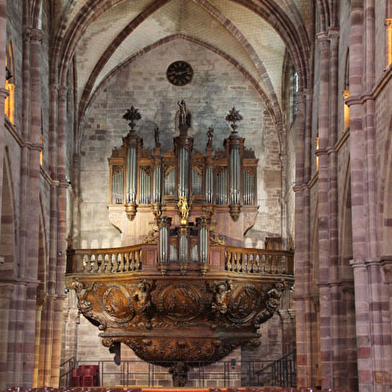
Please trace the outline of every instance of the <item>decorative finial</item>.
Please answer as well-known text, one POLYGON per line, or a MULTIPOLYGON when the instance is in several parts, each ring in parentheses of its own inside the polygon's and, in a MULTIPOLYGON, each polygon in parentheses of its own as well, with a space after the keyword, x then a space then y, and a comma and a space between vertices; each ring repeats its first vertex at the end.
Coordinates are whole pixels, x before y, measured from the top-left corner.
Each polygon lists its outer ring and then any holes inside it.
POLYGON ((239 110, 236 110, 234 106, 233 107, 232 109, 231 109, 226 117, 226 121, 233 124, 231 124, 232 132, 234 134, 238 133, 237 132, 238 124, 237 126, 236 122, 242 121, 243 117, 239 114, 239 110))
POLYGON ((128 121, 130 121, 128 125, 131 127, 131 132, 134 132, 134 128, 136 124, 136 121, 139 121, 141 118, 141 116, 137 108, 134 108, 133 104, 129 110, 128 108, 126 112, 123 116, 124 119, 128 121))

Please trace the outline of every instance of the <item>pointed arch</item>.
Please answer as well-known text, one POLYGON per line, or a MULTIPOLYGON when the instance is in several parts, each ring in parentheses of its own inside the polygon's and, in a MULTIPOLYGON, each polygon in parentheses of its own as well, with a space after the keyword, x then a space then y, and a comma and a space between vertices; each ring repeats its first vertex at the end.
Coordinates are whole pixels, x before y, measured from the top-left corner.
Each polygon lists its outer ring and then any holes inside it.
MULTIPOLYGON (((109 81, 113 78, 116 73, 143 55, 156 48, 166 43, 176 39, 183 39, 201 46, 221 56, 237 68, 250 82, 258 93, 265 104, 268 111, 276 126, 278 134, 277 137, 280 142, 282 140, 281 127, 282 122, 278 124, 277 120, 274 114, 273 105, 269 98, 268 94, 262 89, 260 85, 247 70, 236 61, 233 57, 228 54, 209 44, 194 37, 189 36, 182 33, 178 33, 173 35, 165 37, 153 44, 142 49, 118 65, 107 75, 90 95, 89 100, 84 104, 85 109, 82 115, 80 127, 83 131, 83 121, 91 108, 93 103, 99 94, 105 87, 109 81)), ((76 151, 79 150, 83 134, 83 132, 80 132, 76 143, 76 151)), ((280 143, 280 148, 283 148, 282 143, 280 143)))

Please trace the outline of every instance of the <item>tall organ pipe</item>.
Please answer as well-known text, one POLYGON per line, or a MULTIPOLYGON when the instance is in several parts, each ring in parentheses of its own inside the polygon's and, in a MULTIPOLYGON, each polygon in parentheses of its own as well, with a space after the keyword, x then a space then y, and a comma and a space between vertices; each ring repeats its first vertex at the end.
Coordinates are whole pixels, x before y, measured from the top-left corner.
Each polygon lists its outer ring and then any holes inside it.
POLYGON ((180 244, 179 249, 180 247, 180 262, 186 262, 188 261, 187 257, 188 239, 186 235, 182 235, 180 239, 180 244))
POLYGON ((130 204, 134 204, 136 201, 136 185, 137 169, 137 165, 136 148, 128 148, 127 165, 127 203, 130 204))
POLYGON ((153 177, 153 202, 156 203, 160 203, 161 199, 161 168, 162 167, 158 166, 156 168, 155 166, 153 177))
POLYGON ((208 232, 207 228, 203 227, 200 231, 200 262, 205 263, 207 263, 208 247, 208 232))
POLYGON ((160 261, 166 263, 168 260, 168 250, 167 252, 168 243, 167 238, 168 240, 167 232, 168 230, 166 226, 162 226, 160 229, 160 261))

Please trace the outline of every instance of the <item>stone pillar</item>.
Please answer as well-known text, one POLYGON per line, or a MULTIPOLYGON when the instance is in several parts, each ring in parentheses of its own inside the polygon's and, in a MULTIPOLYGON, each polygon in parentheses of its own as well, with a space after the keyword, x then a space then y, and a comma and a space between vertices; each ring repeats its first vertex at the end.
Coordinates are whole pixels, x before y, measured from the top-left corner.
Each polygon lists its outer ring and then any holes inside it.
POLYGON ((329 200, 328 196, 330 183, 329 182, 329 157, 327 151, 329 144, 329 137, 330 107, 329 103, 330 65, 330 43, 327 33, 323 32, 318 35, 318 41, 320 61, 320 66, 319 70, 320 76, 319 107, 319 148, 316 153, 319 158, 318 187, 318 224, 319 246, 319 288, 320 310, 320 348, 322 383, 323 388, 333 388, 333 370, 332 366, 333 354, 332 349, 331 318, 332 310, 331 306, 330 277, 330 253, 329 200))
POLYGON ((34 360, 33 386, 33 388, 37 388, 42 386, 40 383, 39 373, 40 361, 40 354, 45 347, 41 347, 41 338, 42 330, 41 332, 42 322, 42 312, 43 306, 45 302, 45 297, 40 297, 42 298, 37 298, 36 309, 36 316, 35 337, 34 360))
POLYGON ((61 357, 61 341, 64 324, 64 316, 63 309, 65 296, 64 294, 65 282, 64 282, 66 262, 66 207, 66 193, 68 186, 66 179, 66 126, 67 92, 67 88, 64 86, 59 89, 58 120, 58 177, 59 181, 58 196, 58 214, 57 237, 57 260, 56 283, 56 296, 54 312, 53 333, 53 348, 52 361, 51 386, 58 386, 59 380, 59 372, 61 357))
POLYGON ((34 362, 35 326, 36 308, 36 299, 38 268, 39 230, 39 219, 40 203, 39 199, 40 189, 40 154, 42 147, 40 142, 41 128, 41 77, 40 73, 41 63, 41 47, 43 36, 42 30, 31 29, 30 52, 30 82, 31 100, 30 104, 31 112, 30 117, 29 152, 29 193, 26 199, 27 204, 34 207, 27 210, 28 214, 27 221, 28 232, 27 244, 28 250, 27 255, 26 276, 36 281, 28 283, 25 312, 24 361, 24 370, 23 385, 30 388, 33 382, 34 362))
POLYGON ((50 87, 50 129, 51 129, 49 141, 49 169, 52 180, 50 191, 50 221, 49 252, 48 294, 48 297, 45 310, 45 333, 41 339, 46 348, 45 355, 43 359, 42 368, 43 378, 45 386, 51 386, 52 374, 52 366, 54 331, 54 313, 56 297, 57 266, 58 260, 57 234, 58 228, 58 193, 59 185, 57 169, 58 164, 57 161, 58 154, 57 137, 58 132, 57 119, 58 97, 59 89, 57 84, 52 83, 50 87))
POLYGON ((307 219, 306 212, 307 208, 306 203, 310 202, 306 195, 308 188, 304 181, 305 165, 305 125, 306 107, 304 95, 302 91, 297 97, 298 112, 297 116, 296 151, 296 184, 294 188, 295 196, 295 269, 296 284, 294 299, 295 303, 296 319, 297 370, 297 380, 299 386, 306 386, 311 385, 311 371, 310 336, 310 325, 307 317, 309 285, 306 274, 309 270, 308 249, 308 241, 306 238, 306 226, 310 223, 307 219))
POLYGON ((12 296, 14 289, 14 284, 4 282, 0 282, 0 390, 5 390, 8 386, 8 371, 7 367, 8 355, 8 346, 9 324, 9 315, 12 301, 12 296))

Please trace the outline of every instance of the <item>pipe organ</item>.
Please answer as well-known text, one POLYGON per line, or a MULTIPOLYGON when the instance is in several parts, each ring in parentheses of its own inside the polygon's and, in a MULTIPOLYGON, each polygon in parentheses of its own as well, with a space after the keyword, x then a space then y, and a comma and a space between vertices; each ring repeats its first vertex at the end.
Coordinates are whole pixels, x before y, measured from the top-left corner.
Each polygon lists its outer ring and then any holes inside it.
MULTIPOLYGON (((226 118, 231 124, 232 132, 224 141, 223 149, 212 151, 213 127, 207 133, 206 155, 193 148, 193 138, 187 135, 188 127, 186 123, 180 124, 180 135, 173 138, 173 148, 162 155, 161 146, 159 142, 159 129, 155 128, 155 147, 152 151, 143 148, 143 140, 134 132, 135 122, 140 114, 133 107, 127 113, 127 119, 131 120, 131 129, 123 141, 121 148, 115 148, 109 160, 110 172, 110 181, 109 210, 118 211, 118 207, 122 205, 129 221, 133 221, 139 212, 143 215, 148 209, 152 211, 164 208, 168 211, 174 210, 179 197, 185 197, 192 206, 194 225, 204 206, 210 206, 229 213, 234 223, 238 220, 245 205, 247 212, 257 213, 257 160, 253 151, 244 147, 245 139, 238 135, 236 121, 243 119, 234 107, 226 118)), ((181 253, 180 260, 186 257, 181 253)))
MULTIPOLYGON (((134 129, 141 116, 133 106, 125 115, 131 128, 120 148, 115 148, 109 160, 110 178, 108 213, 112 224, 121 230, 123 243, 121 248, 67 250, 67 287, 75 289, 80 312, 99 327, 103 345, 110 347, 124 342, 143 360, 172 368, 184 366, 197 366, 200 361, 216 362, 242 344, 260 345, 258 330, 260 324, 268 320, 278 308, 284 291, 289 290, 293 283, 293 252, 279 250, 244 248, 244 232, 254 224, 257 212, 257 160, 253 151, 245 148, 245 139, 238 136, 236 123, 243 118, 234 107, 226 117, 232 128, 230 135, 224 140, 223 148, 213 151, 213 128, 208 129, 205 155, 193 148, 193 138, 188 135, 186 104, 180 101, 180 134, 173 139, 173 149, 162 154, 158 128, 155 128, 155 149, 144 149, 142 140, 134 129)), ((174 386, 184 386, 187 378, 185 373, 181 382, 174 379, 174 386)))

